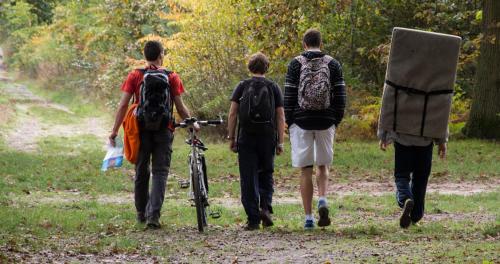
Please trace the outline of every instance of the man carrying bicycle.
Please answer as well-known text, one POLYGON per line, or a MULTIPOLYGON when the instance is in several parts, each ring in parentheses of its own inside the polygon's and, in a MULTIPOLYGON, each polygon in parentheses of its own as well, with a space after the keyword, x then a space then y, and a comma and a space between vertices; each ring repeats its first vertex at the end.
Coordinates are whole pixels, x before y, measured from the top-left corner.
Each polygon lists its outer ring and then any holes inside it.
POLYGON ((261 53, 256 53, 249 59, 248 68, 254 77, 243 81, 236 87, 231 98, 231 104, 228 123, 228 137, 232 151, 238 152, 241 190, 241 200, 248 217, 248 223, 245 229, 250 230, 259 229, 261 220, 264 227, 273 225, 271 217, 272 209, 271 205, 273 191, 274 151, 279 155, 283 152, 284 115, 282 94, 277 84, 265 78, 264 74, 267 72, 269 64, 267 57, 261 53), (236 141, 236 125, 239 120, 238 131, 238 138, 236 141))
MULTIPOLYGON (((146 223, 148 228, 156 229, 161 227, 159 220, 161 209, 164 199, 166 184, 171 158, 174 125, 173 106, 175 106, 179 115, 183 118, 189 118, 190 114, 181 97, 184 92, 184 87, 177 73, 163 69, 164 50, 162 44, 157 41, 148 41, 144 48, 144 54, 147 64, 145 68, 131 71, 121 88, 122 95, 117 112, 114 125, 109 140, 111 145, 115 146, 115 140, 128 108, 130 100, 134 96, 134 103, 138 104, 136 114, 139 125, 140 143, 139 152, 135 167, 135 186, 134 191, 138 223, 146 223), (152 188, 149 192, 150 166, 150 159, 152 164, 152 188)), ((195 129, 199 131, 199 126, 195 123, 195 129)))

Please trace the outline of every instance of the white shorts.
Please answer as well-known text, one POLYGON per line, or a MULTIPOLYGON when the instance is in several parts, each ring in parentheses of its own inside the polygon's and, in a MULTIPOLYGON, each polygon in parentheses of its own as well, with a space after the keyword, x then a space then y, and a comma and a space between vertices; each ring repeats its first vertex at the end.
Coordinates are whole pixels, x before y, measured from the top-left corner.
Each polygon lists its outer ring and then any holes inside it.
POLYGON ((301 167, 299 168, 315 165, 320 166, 332 164, 333 159, 333 145, 335 133, 335 125, 333 125, 329 128, 324 130, 305 130, 293 123, 289 129, 291 145, 292 165, 294 167, 301 167))

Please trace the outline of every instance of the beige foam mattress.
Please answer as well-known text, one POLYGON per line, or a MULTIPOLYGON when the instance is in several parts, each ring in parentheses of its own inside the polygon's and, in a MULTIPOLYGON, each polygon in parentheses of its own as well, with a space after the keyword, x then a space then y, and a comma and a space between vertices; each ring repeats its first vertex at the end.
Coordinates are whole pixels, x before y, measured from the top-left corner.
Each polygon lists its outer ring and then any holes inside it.
POLYGON ((389 60, 386 73, 379 124, 379 128, 389 131, 394 131, 405 134, 437 138, 444 138, 446 135, 456 74, 461 38, 456 36, 395 27, 393 30, 389 60))

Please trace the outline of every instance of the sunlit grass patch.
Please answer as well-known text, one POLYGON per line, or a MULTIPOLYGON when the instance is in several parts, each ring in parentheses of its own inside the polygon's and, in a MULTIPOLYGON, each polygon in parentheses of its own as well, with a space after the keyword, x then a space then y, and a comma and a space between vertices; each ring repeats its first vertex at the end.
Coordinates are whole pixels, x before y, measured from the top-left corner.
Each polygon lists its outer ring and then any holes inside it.
POLYGON ((40 119, 43 123, 51 125, 55 125, 76 124, 81 122, 81 118, 72 113, 69 113, 65 111, 48 106, 38 105, 34 105, 29 108, 29 113, 35 116, 40 119))

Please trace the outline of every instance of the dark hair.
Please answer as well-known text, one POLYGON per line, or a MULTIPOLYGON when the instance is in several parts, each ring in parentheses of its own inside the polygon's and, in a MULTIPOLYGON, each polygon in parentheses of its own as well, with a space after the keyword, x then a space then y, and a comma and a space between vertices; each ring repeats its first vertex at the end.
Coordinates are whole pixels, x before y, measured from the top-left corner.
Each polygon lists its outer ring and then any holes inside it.
POLYGON ((146 60, 149 61, 153 61, 157 60, 164 50, 162 44, 158 41, 147 41, 144 47, 144 55, 146 60))
POLYGON ((267 57, 262 53, 258 52, 250 56, 250 58, 248 62, 248 68, 251 73, 264 74, 266 73, 269 67, 269 61, 267 57))
POLYGON ((321 35, 320 31, 316 29, 312 28, 313 29, 309 29, 304 33, 303 40, 304 44, 308 47, 312 48, 316 48, 320 47, 321 41, 322 43, 321 35))

